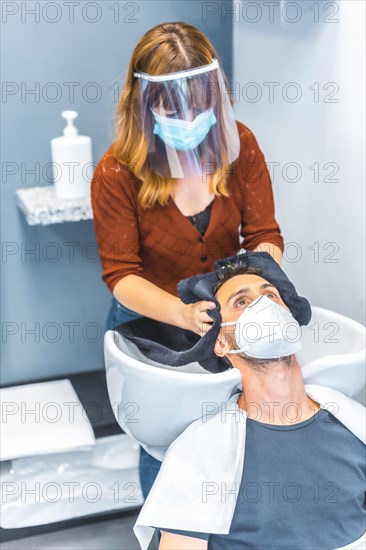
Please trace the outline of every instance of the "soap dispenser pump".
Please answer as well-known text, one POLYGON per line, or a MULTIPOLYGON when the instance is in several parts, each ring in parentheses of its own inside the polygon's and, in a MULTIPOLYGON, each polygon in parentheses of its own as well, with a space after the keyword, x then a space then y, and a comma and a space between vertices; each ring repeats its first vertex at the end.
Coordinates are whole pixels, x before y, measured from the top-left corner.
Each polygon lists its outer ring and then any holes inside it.
POLYGON ((51 140, 51 150, 52 160, 53 180, 57 197, 64 199, 75 199, 90 196, 90 184, 93 173, 92 150, 92 141, 89 136, 79 135, 73 121, 79 114, 75 111, 68 110, 62 111, 61 116, 68 122, 63 131, 63 136, 58 137, 51 140))

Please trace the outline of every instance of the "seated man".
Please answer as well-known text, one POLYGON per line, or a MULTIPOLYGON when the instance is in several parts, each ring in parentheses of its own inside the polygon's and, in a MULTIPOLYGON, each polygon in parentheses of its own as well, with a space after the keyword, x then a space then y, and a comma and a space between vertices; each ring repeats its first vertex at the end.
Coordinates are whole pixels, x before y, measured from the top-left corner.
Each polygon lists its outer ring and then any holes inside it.
MULTIPOLYGON (((155 528, 161 531, 160 550, 175 550, 182 549, 237 550, 251 549, 302 550, 353 548, 365 548, 365 470, 364 407, 336 390, 318 385, 305 385, 300 367, 295 356, 301 345, 299 326, 275 287, 263 277, 258 269, 240 263, 223 272, 214 293, 221 307, 222 328, 215 345, 215 353, 231 362, 232 366, 240 370, 243 390, 234 394, 223 408, 192 423, 170 446, 164 458, 160 472, 135 524, 135 532, 143 548, 148 546, 142 534, 144 528, 155 528)), ((212 411, 212 404, 207 404, 207 410, 212 411)))

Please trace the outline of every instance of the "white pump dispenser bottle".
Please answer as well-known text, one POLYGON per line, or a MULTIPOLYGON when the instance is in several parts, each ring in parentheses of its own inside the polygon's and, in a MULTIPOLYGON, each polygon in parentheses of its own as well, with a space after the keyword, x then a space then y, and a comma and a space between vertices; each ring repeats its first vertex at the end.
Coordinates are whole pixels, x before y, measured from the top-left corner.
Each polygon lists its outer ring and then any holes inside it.
POLYGON ((68 122, 63 131, 63 136, 58 137, 51 140, 51 147, 53 178, 56 194, 59 198, 66 199, 76 199, 90 195, 90 184, 94 169, 92 159, 92 139, 88 136, 78 135, 78 131, 73 122, 78 115, 77 111, 70 111, 66 110, 61 113, 62 117, 68 122))

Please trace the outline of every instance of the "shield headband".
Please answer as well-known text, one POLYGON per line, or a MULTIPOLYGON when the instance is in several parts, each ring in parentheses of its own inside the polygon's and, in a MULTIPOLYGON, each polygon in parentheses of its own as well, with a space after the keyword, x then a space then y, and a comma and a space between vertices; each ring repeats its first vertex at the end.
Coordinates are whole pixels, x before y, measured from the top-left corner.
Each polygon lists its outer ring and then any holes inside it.
POLYGON ((149 163, 154 172, 165 178, 183 178, 201 175, 204 180, 206 175, 232 163, 239 156, 240 140, 233 110, 218 61, 215 58, 211 64, 163 75, 153 75, 135 71, 134 76, 139 78, 139 89, 137 108, 138 124, 147 142, 149 163))

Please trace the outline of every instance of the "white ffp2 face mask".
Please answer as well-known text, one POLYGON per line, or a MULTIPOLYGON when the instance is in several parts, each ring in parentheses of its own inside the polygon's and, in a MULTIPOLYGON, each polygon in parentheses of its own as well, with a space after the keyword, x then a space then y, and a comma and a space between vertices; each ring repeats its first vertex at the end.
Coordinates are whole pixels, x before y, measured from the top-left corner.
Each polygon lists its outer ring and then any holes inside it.
POLYGON ((269 359, 287 356, 295 353, 300 350, 302 346, 301 339, 301 327, 294 317, 282 306, 276 303, 266 296, 258 296, 242 313, 237 321, 223 322, 220 326, 236 325, 235 334, 235 339, 239 349, 231 351, 227 353, 238 353, 242 352, 251 357, 261 359, 269 359))

